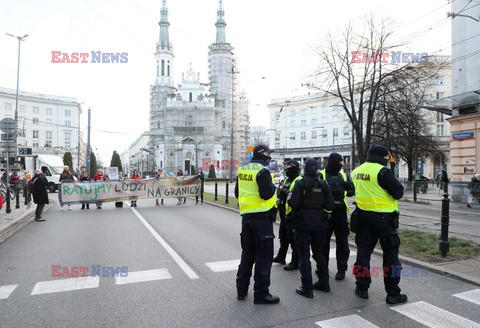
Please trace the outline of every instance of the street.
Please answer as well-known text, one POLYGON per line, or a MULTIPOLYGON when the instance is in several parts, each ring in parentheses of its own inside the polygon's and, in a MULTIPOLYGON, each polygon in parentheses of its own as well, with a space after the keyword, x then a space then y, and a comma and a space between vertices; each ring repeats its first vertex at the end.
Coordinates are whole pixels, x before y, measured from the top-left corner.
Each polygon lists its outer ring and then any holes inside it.
MULTIPOLYGON (((480 327, 480 289, 470 284, 429 272, 427 277, 403 277, 400 285, 409 298, 409 302, 400 306, 386 305, 382 277, 375 278, 369 291, 370 299, 362 300, 354 295, 354 281, 350 268, 345 281, 334 281, 335 263, 331 258, 330 267, 332 292, 328 294, 315 291, 313 300, 295 294, 295 287, 300 285, 299 271, 288 272, 278 265, 272 267, 271 293, 280 297, 280 305, 254 305, 252 287, 245 301, 236 300, 235 275, 241 251, 239 239, 241 219, 238 213, 208 205, 195 206, 189 198, 186 205, 176 206, 176 199, 166 199, 166 206, 154 207, 155 200, 138 200, 138 208, 115 209, 112 203, 104 204, 103 209, 80 210, 80 205, 74 205, 72 211, 61 211, 57 204, 45 214, 46 222, 31 222, 0 245, 0 327, 81 327, 85 326, 126 327, 343 327, 354 325, 360 327, 480 327), (69 275, 72 267, 88 267, 87 277, 52 277, 52 267, 56 265, 69 268, 69 275), (128 277, 112 277, 108 267, 128 267, 128 277), (99 265, 105 269, 101 277, 92 276, 92 270, 99 265)), ((372 255, 372 266, 381 266, 381 258, 372 255)), ((354 262, 355 252, 353 248, 349 266, 354 262)), ((54 200, 57 194, 50 194, 54 200)))

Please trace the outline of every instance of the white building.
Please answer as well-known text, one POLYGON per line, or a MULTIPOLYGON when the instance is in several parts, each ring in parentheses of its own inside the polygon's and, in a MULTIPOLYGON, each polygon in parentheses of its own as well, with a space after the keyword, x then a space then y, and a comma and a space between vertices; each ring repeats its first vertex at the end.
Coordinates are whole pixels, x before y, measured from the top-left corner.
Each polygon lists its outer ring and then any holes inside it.
MULTIPOLYGON (((62 156, 67 152, 71 152, 73 159, 73 164, 74 168, 85 166, 85 152, 86 148, 82 138, 82 134, 80 130, 80 116, 82 112, 81 105, 76 98, 35 93, 31 92, 19 91, 18 106, 18 143, 19 153, 25 153, 27 148, 32 155, 45 154, 51 154, 62 156)), ((14 118, 15 114, 15 102, 16 90, 4 88, 0 88, 0 119, 7 118, 14 118)), ((15 167, 20 170, 20 165, 18 162, 15 167)), ((3 159, 1 165, 3 168, 5 164, 3 159)), ((0 154, 4 159, 7 154, 0 154)))
POLYGON ((254 146, 260 144, 269 144, 269 137, 267 133, 268 127, 264 126, 250 126, 249 139, 249 146, 254 146))
POLYGON ((126 176, 130 177, 134 170, 137 170, 144 179, 147 175, 152 176, 156 170, 149 164, 150 154, 150 150, 148 149, 148 145, 150 137, 148 132, 146 131, 131 144, 126 151, 119 153, 123 168, 122 171, 126 176))

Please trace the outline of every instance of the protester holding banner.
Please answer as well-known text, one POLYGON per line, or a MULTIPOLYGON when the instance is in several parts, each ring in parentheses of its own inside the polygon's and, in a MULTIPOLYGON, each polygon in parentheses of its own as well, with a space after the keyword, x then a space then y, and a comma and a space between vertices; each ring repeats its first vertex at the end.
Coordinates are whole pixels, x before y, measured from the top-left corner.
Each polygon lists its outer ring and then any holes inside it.
MULTIPOLYGON (((137 170, 134 170, 132 176, 131 174, 130 179, 137 180, 141 180, 141 178, 137 170)), ((137 200, 131 200, 131 204, 130 207, 137 207, 137 200)))
MULTIPOLYGON (((179 176, 184 176, 183 170, 181 169, 179 169, 176 176, 178 177, 179 176)), ((177 205, 182 205, 182 197, 180 197, 179 196, 177 205)), ((186 204, 186 198, 183 198, 183 204, 186 204)))
MULTIPOLYGON (((84 182, 90 182, 90 178, 88 177, 88 173, 84 171, 83 171, 80 178, 79 177, 79 181, 84 182)), ((88 209, 89 209, 89 203, 83 202, 82 201, 82 205, 81 210, 88 209)))
MULTIPOLYGON (((204 188, 205 174, 204 176, 202 168, 198 168, 198 176, 200 177, 201 183, 201 192, 200 196, 201 200, 201 205, 203 205, 203 198, 204 188)), ((196 201, 195 205, 198 205, 198 196, 196 196, 196 201)))
MULTIPOLYGON (((107 180, 107 178, 104 174, 102 169, 98 169, 97 172, 98 173, 94 175, 93 180, 96 181, 103 180, 107 180)), ((97 209, 102 209, 102 201, 100 201, 96 203, 97 209)))
MULTIPOLYGON (((75 181, 73 174, 70 172, 69 167, 70 166, 64 166, 64 170, 63 171, 60 175, 59 180, 60 184, 62 182, 68 182, 75 181)), ((68 204, 67 208, 70 212, 71 209, 71 206, 69 205, 68 204)), ((61 211, 63 211, 63 204, 61 207, 61 211)))
MULTIPOLYGON (((155 177, 156 178, 160 178, 164 177, 163 172, 163 170, 162 169, 158 169, 158 171, 155 177)), ((164 198, 160 199, 161 202, 159 203, 159 199, 156 199, 156 206, 164 205, 164 200, 162 199, 164 198)))

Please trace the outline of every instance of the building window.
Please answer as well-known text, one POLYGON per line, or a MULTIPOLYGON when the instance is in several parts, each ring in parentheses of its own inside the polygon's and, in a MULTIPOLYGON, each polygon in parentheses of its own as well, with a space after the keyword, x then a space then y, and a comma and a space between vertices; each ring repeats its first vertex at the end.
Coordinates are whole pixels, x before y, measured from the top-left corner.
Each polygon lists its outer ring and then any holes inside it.
POLYGON ((445 93, 443 92, 436 92, 436 99, 441 99, 445 97, 445 93))
POLYGON ((323 139, 321 143, 322 146, 327 146, 327 140, 325 139, 323 139))
POLYGON ((328 137, 328 130, 326 129, 322 129, 321 135, 322 133, 322 138, 324 139, 328 137))
POLYGON ((306 132, 301 132, 301 140, 306 140, 306 132))
POLYGON ((322 117, 322 123, 328 123, 328 117, 322 117))
POLYGON ((333 117, 333 122, 337 122, 338 121, 338 117, 339 116, 335 115, 333 117))
POLYGON ((222 128, 225 129, 226 127, 226 121, 223 121, 222 124, 222 128))
POLYGON ((32 123, 35 124, 39 124, 39 118, 32 118, 32 123))
POLYGON ((349 117, 347 113, 345 113, 344 116, 344 120, 347 121, 349 120, 349 117))
POLYGON ((159 63, 157 60, 157 78, 159 75, 159 63))
POLYGON ((65 126, 70 127, 71 125, 71 121, 65 121, 65 126))
POLYGON ((419 82, 420 81, 416 80, 412 83, 412 87, 414 88, 418 88, 419 86, 419 82))
POLYGON ((445 114, 438 112, 437 113, 437 122, 441 123, 445 122, 445 114))
POLYGON ((39 114, 40 112, 40 111, 39 107, 33 107, 32 111, 34 115, 35 114, 39 114))
POLYGON ((290 117, 295 117, 295 109, 291 109, 293 110, 290 110, 290 117))
POLYGON ((52 138, 52 131, 46 131, 45 134, 47 140, 51 140, 52 138))
POLYGON ((316 119, 312 119, 311 121, 311 125, 316 125, 317 124, 317 120, 316 119))
POLYGON ((71 148, 71 133, 69 132, 65 132, 65 148, 71 148))
POLYGON ((290 144, 290 148, 295 148, 296 146, 296 145, 295 141, 291 141, 290 144))
POLYGON ((301 116, 305 116, 306 114, 306 109, 304 108, 305 109, 301 109, 301 116))
POLYGON ((170 77, 170 61, 168 61, 167 64, 167 76, 170 77))
POLYGON ((65 110, 65 115, 66 117, 70 117, 71 115, 71 110, 65 110))
POLYGON ((189 102, 192 102, 193 96, 191 91, 189 94, 189 102))
POLYGON ((325 113, 328 111, 328 106, 322 106, 322 112, 325 113))
POLYGON ((52 124, 52 122, 53 124, 52 119, 46 119, 46 124, 52 124))
POLYGON ((316 131, 317 130, 312 130, 311 133, 311 139, 314 140, 315 140, 317 136, 316 131))
POLYGON ((290 125, 291 127, 295 127, 296 123, 295 125, 295 121, 291 120, 293 121, 290 121, 290 125))
POLYGON ((296 133, 295 132, 291 132, 290 135, 290 140, 295 140, 296 136, 296 133))
POLYGON ((445 125, 437 125, 437 136, 445 136, 445 125))
POLYGON ((280 141, 280 133, 275 133, 275 141, 280 141))
POLYGON ((279 149, 280 147, 280 143, 278 142, 276 143, 275 144, 275 149, 279 149))
POLYGON ((50 115, 51 117, 52 113, 52 109, 50 108, 46 108, 46 115, 50 115))
POLYGON ((304 141, 301 142, 301 147, 304 147, 302 148, 306 147, 306 142, 304 141))
POLYGON ((165 62, 162 58, 161 63, 161 76, 164 76, 165 74, 165 62))
POLYGON ((301 126, 306 126, 306 120, 301 120, 301 126))
POLYGON ((279 129, 280 127, 280 123, 279 122, 275 122, 274 126, 276 128, 274 129, 279 129))
POLYGON ((33 147, 39 147, 39 145, 38 141, 35 141, 32 143, 33 147))
POLYGON ((11 111, 12 109, 12 104, 10 103, 5 103, 4 105, 4 109, 7 111, 11 111))
POLYGON ((32 134, 33 139, 39 139, 39 132, 38 130, 34 130, 33 129, 32 134))
POLYGON ((311 114, 316 114, 317 112, 317 107, 311 107, 311 114))
POLYGON ((349 136, 350 134, 350 128, 346 126, 343 128, 343 135, 345 136, 349 136))
POLYGON ((445 83, 445 77, 443 76, 436 76, 435 79, 435 84, 438 85, 444 85, 445 83))
POLYGON ((20 105, 19 107, 19 111, 23 113, 26 113, 26 106, 24 105, 20 105))

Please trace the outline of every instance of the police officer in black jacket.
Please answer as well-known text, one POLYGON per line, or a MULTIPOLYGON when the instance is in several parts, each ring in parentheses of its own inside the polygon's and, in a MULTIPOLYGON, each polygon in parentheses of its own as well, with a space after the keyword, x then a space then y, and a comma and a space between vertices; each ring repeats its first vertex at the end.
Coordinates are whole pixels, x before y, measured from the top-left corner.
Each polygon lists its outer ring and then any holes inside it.
POLYGON ((321 171, 322 178, 327 181, 332 190, 335 201, 335 206, 328 221, 328 227, 326 231, 326 235, 324 247, 324 253, 326 258, 327 266, 329 261, 330 243, 332 234, 335 233, 336 249, 337 272, 335 276, 336 280, 344 280, 350 252, 348 240, 349 230, 347 215, 347 211, 350 212, 345 196, 354 196, 354 187, 353 183, 348 175, 340 171, 343 166, 343 157, 339 154, 334 152, 329 156, 326 168, 321 171))
POLYGON ((267 167, 271 158, 269 153, 274 152, 265 145, 256 145, 253 151, 253 157, 250 164, 238 168, 237 181, 235 188, 235 195, 239 202, 240 213, 242 217, 241 245, 242 249, 241 261, 237 273, 236 283, 238 300, 244 300, 248 291, 253 266, 255 263, 254 286, 254 304, 279 304, 279 297, 269 294, 270 277, 273 255, 273 241, 275 237, 273 230, 273 222, 276 218, 276 189, 271 175, 267 167))
POLYGON ((287 263, 285 261, 289 245, 292 247, 292 255, 291 262, 284 267, 285 270, 289 271, 298 269, 298 254, 294 240, 293 231, 293 224, 290 220, 291 214, 287 220, 286 215, 286 204, 288 193, 293 189, 295 181, 299 179, 300 169, 300 163, 293 159, 283 163, 287 177, 287 178, 281 186, 277 195, 277 206, 281 221, 280 222, 279 232, 280 246, 276 257, 274 257, 273 262, 283 264, 287 263))
POLYGON ((305 161, 305 174, 303 179, 297 181, 287 202, 292 207, 294 212, 293 217, 295 240, 299 256, 299 267, 301 275, 302 286, 296 289, 297 293, 308 298, 313 298, 313 289, 330 292, 328 270, 325 256, 323 251, 325 236, 325 232, 327 228, 327 216, 329 211, 333 210, 335 203, 331 190, 327 183, 317 175, 318 165, 316 160, 310 158, 305 161), (310 245, 312 250, 314 260, 316 260, 319 280, 313 285, 310 258, 310 245))

